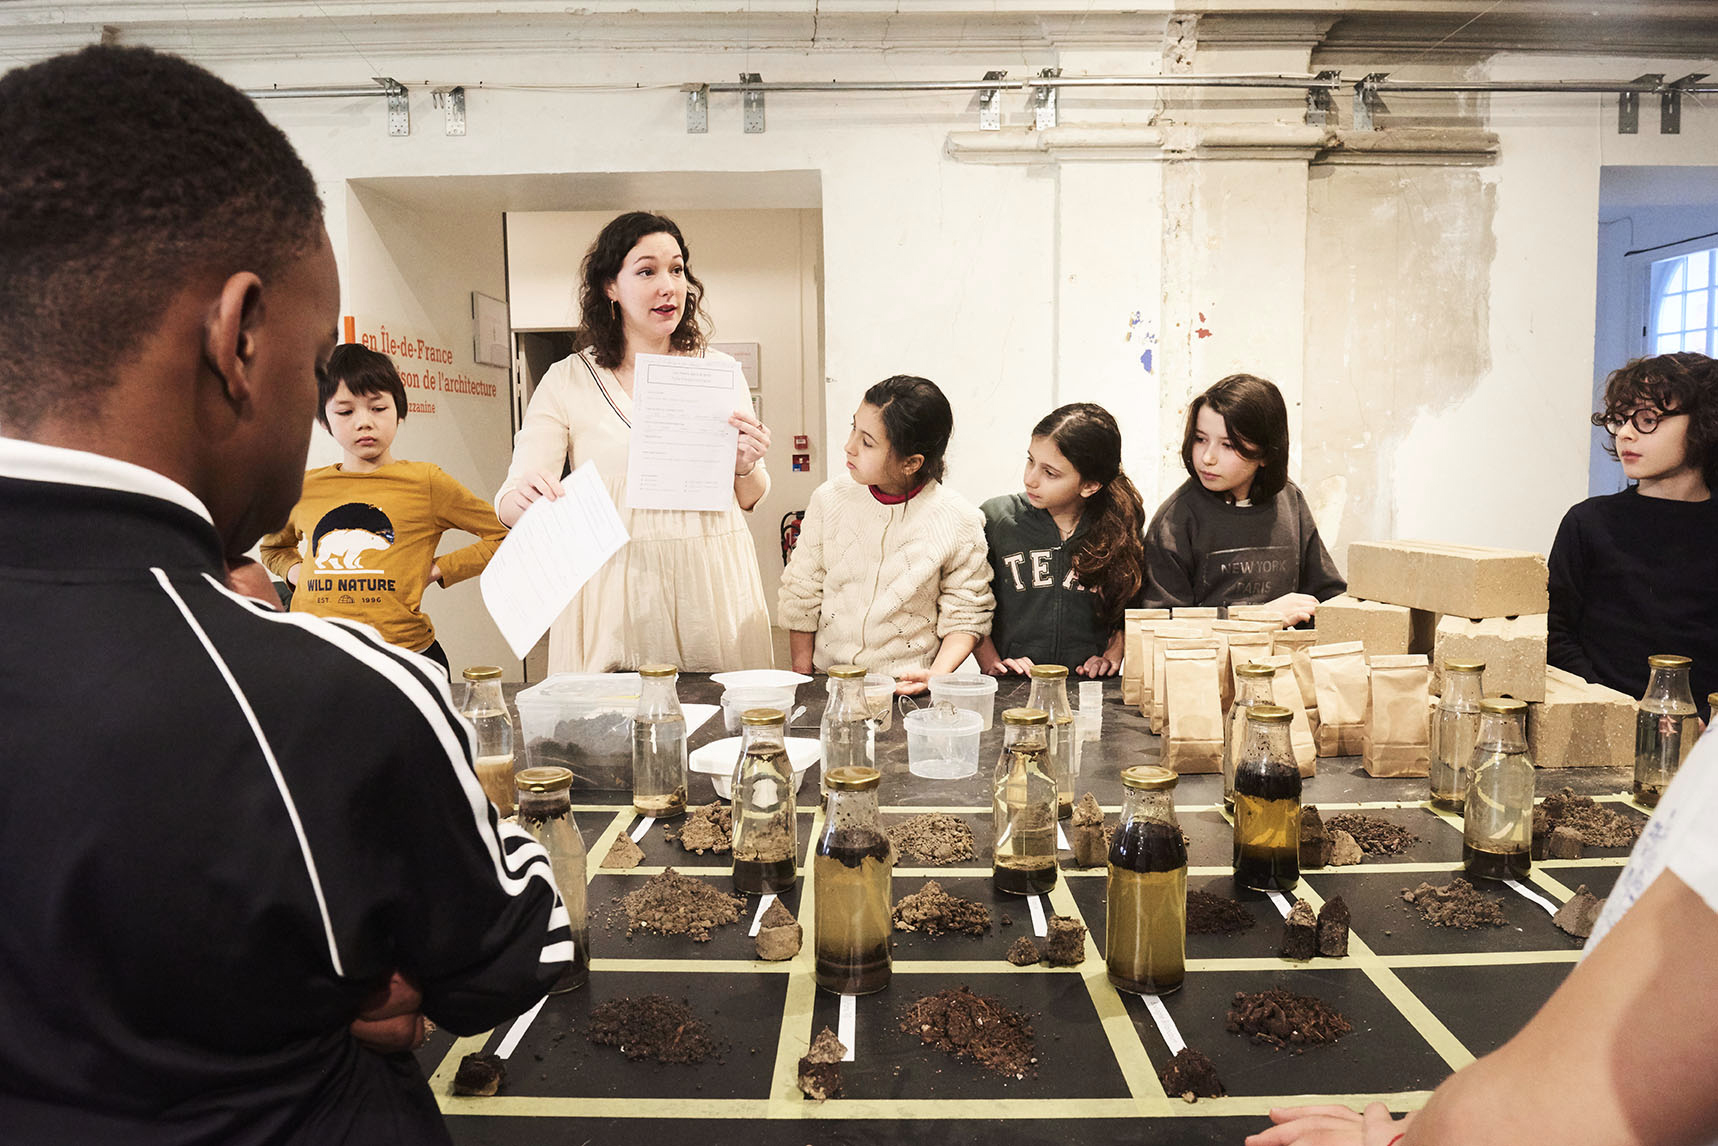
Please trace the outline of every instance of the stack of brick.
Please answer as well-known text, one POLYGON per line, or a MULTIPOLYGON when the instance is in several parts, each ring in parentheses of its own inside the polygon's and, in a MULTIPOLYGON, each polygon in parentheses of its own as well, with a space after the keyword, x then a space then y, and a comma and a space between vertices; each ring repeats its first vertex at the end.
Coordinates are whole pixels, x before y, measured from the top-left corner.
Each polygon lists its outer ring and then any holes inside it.
POLYGON ((1530 704, 1527 730, 1530 756, 1541 767, 1633 766, 1636 702, 1632 697, 1602 685, 1587 682, 1575 674, 1553 667, 1548 670, 1544 702, 1530 704))

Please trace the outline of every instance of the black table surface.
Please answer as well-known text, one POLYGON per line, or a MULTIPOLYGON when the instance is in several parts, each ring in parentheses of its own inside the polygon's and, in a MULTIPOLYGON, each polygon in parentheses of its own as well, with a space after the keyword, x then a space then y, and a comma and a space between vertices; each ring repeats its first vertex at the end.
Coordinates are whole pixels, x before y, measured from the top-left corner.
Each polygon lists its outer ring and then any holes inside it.
MULTIPOLYGON (((1579 956, 1579 942, 1551 925, 1550 912, 1583 884, 1605 895, 1627 857, 1625 849, 1590 849, 1581 860, 1536 862, 1524 890, 1488 884, 1509 922, 1468 932, 1430 926, 1401 900, 1401 890, 1460 874, 1461 822, 1426 805, 1424 778, 1368 778, 1356 758, 1321 759, 1302 796, 1326 815, 1355 810, 1401 823, 1420 838, 1400 855, 1306 873, 1295 894, 1315 907, 1340 894, 1353 914, 1349 956, 1292 963, 1277 954, 1288 902, 1236 888, 1230 876, 1231 831, 1216 775, 1183 776, 1176 790, 1177 813, 1190 844, 1189 886, 1242 900, 1257 925, 1234 936, 1189 935, 1186 986, 1163 999, 1163 1026, 1142 998, 1113 990, 1103 964, 1105 869, 1077 869, 1065 850, 1059 884, 1037 904, 993 890, 988 863, 991 773, 1001 745, 1001 716, 983 736, 978 774, 962 780, 926 780, 909 773, 900 715, 876 741, 885 827, 931 809, 957 815, 974 830, 976 858, 938 869, 901 856, 892 879, 897 900, 934 877, 952 894, 990 904, 996 924, 985 936, 897 934, 892 984, 851 1002, 854 1060, 844 1065, 841 1097, 808 1102, 796 1088, 797 1062, 816 1030, 840 1025, 842 1001, 814 986, 807 852, 819 826, 814 769, 801 791, 801 882, 782 901, 805 925, 806 945, 793 961, 759 962, 746 933, 758 906, 702 944, 682 936, 628 935, 614 901, 668 865, 727 889, 729 869, 719 856, 685 853, 653 824, 642 838, 644 864, 624 873, 597 867, 616 837, 639 826, 626 792, 575 792, 575 815, 591 853, 588 895, 594 968, 587 988, 550 998, 535 1016, 465 1040, 438 1033, 418 1055, 459 1144, 648 1142, 654 1134, 694 1135, 700 1143, 1031 1143, 1236 1142, 1265 1125, 1270 1106, 1317 1101, 1415 1108, 1450 1071, 1503 1044, 1549 996, 1579 956), (925 1046, 901 1029, 901 1013, 919 997, 963 985, 1030 1016, 1038 1051, 1035 1076, 1002 1078, 925 1046), (685 1001, 726 1040, 723 1058, 692 1067, 633 1060, 585 1039, 591 1008, 609 999, 655 993, 685 1001), (1297 1054, 1254 1043, 1225 1029, 1232 996, 1277 986, 1320 998, 1347 1016, 1354 1030, 1336 1042, 1297 1054), (1085 962, 1072 967, 1013 967, 1003 953, 1047 914, 1077 917, 1089 930, 1085 962), (1229 1096, 1190 1103, 1163 1093, 1156 1071, 1170 1057, 1169 1032, 1214 1060, 1229 1096), (494 1099, 453 1097, 450 1083, 461 1056, 510 1043, 507 1086, 494 1099)), ((1121 800, 1120 769, 1159 759, 1159 741, 1113 679, 1105 681, 1102 738, 1086 745, 1077 791, 1093 793, 1114 824, 1121 800)), ((1542 770, 1540 795, 1568 786, 1644 819, 1618 769, 1542 770)), ((815 738, 826 694, 822 677, 798 689, 805 712, 789 733, 815 738)), ((717 703, 722 688, 700 675, 685 674, 678 687, 683 703, 717 703)), ((1002 678, 995 711, 1026 702, 1028 681, 1002 678)), ((719 713, 690 733, 691 748, 728 736, 719 713)), ((707 776, 692 775, 692 803, 714 800, 707 776)))

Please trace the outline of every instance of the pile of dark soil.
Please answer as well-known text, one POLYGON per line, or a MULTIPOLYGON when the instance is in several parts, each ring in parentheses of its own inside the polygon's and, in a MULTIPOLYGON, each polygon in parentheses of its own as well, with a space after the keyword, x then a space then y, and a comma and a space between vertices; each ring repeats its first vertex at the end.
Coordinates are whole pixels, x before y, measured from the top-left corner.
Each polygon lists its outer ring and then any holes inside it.
POLYGON ((1324 826, 1330 832, 1343 831, 1348 833, 1367 856, 1390 856, 1400 854, 1420 839, 1417 835, 1383 818, 1356 813, 1339 813, 1324 819, 1324 826))
POLYGON ((1041 958, 1041 953, 1039 947, 1030 936, 1021 936, 1015 940, 1008 950, 1005 957, 1009 963, 1018 966, 1028 966, 1037 964, 1041 958))
POLYGON ((839 1095, 842 1089, 840 1064, 847 1051, 833 1030, 826 1025, 809 1045, 807 1054, 800 1059, 798 1065, 798 1086, 808 1100, 822 1101, 839 1095))
POLYGON ((1226 1091, 1213 1063, 1207 1056, 1189 1047, 1185 1047, 1159 1069, 1159 1079, 1167 1095, 1181 1097, 1189 1102, 1202 1098, 1224 1097, 1226 1091))
POLYGON ((1449 885, 1437 886, 1424 882, 1415 889, 1402 891, 1402 899, 1416 907, 1424 918, 1434 925, 1470 930, 1485 926, 1504 926, 1507 922, 1501 899, 1494 899, 1484 895, 1467 880, 1457 877, 1449 885))
POLYGON ((892 914, 894 929, 901 931, 922 931, 931 936, 944 932, 958 932, 976 936, 984 934, 991 928, 990 907, 978 902, 963 899, 947 894, 936 880, 926 881, 920 891, 904 897, 895 904, 892 914))
POLYGON ((1230 1032, 1250 1036, 1253 1040, 1300 1053, 1305 1047, 1332 1043, 1353 1029, 1344 1016, 1315 997, 1295 994, 1281 988, 1273 988, 1259 993, 1236 993, 1227 1017, 1227 1028, 1230 1032))
POLYGON ((625 997, 600 1004, 592 1009, 586 1037, 592 1044, 617 1047, 629 1060, 652 1059, 660 1063, 695 1064, 714 1059, 721 1062, 728 1046, 686 1004, 655 993, 635 998, 625 997))
POLYGON ((682 875, 670 867, 646 881, 642 887, 619 898, 616 904, 627 920, 629 936, 640 929, 666 934, 688 934, 696 942, 709 941, 711 928, 736 922, 746 906, 746 896, 721 890, 703 880, 682 875))
POLYGON ((1187 932, 1191 934, 1234 934, 1256 927, 1256 919, 1245 905, 1236 900, 1201 890, 1190 890, 1186 898, 1187 932))
POLYGON ((732 810, 727 803, 713 802, 707 805, 690 808, 680 825, 664 828, 664 839, 678 843, 686 851, 702 855, 707 851, 716 854, 728 852, 732 846, 732 810))
POLYGON ((1578 795, 1566 787, 1558 792, 1545 798, 1535 812, 1543 814, 1546 835, 1560 827, 1571 827, 1579 832, 1585 845, 1589 847, 1633 847, 1645 822, 1601 805, 1588 796, 1578 795))
POLYGON ((1026 1017, 1004 1006, 995 998, 977 995, 964 986, 920 998, 904 1011, 898 1028, 904 1033, 915 1034, 926 1044, 959 1058, 975 1062, 993 1073, 1020 1080, 1035 1072, 1036 1055, 1032 1028, 1026 1017))
POLYGON ((887 834, 898 852, 927 865, 943 865, 974 858, 974 835, 969 825, 957 816, 945 813, 928 813, 916 816, 888 829, 887 834))

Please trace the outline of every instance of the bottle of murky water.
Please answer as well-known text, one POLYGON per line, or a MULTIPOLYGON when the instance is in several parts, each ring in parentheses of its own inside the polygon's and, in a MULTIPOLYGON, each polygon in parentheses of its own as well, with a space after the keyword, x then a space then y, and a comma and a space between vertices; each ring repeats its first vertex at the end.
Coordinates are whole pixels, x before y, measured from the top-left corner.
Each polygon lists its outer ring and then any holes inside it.
POLYGON ((792 888, 796 879, 797 834, 792 766, 786 748, 785 715, 780 709, 748 709, 742 715, 742 744, 734 775, 732 796, 733 874, 735 889, 748 894, 782 893, 792 888))
POLYGON ((476 742, 475 769, 485 794, 504 816, 512 813, 515 806, 515 765, 514 732, 501 689, 502 670, 495 666, 474 666, 463 669, 464 691, 458 711, 474 725, 476 742))
POLYGON ((571 770, 557 766, 522 769, 517 776, 517 820, 547 851, 552 871, 567 914, 574 949, 572 962, 550 989, 550 993, 566 992, 584 986, 589 979, 590 961, 586 904, 586 849, 570 808, 571 770))
POLYGON ((657 664, 640 666, 641 692, 633 723, 632 750, 633 806, 638 815, 672 819, 685 813, 688 787, 687 740, 686 722, 676 692, 678 669, 672 665, 657 664))
POLYGON ((842 664, 829 667, 828 674, 832 687, 820 726, 822 790, 826 799, 828 794, 827 778, 833 770, 843 767, 875 767, 875 725, 865 690, 866 670, 856 665, 842 664))
POLYGON ((1276 671, 1271 665, 1249 662, 1235 668, 1236 694, 1227 719, 1222 762, 1222 799, 1226 810, 1233 811, 1236 768, 1244 744, 1248 714, 1255 705, 1273 703, 1272 683, 1276 671))
POLYGON ((1105 953, 1109 980, 1118 990, 1142 994, 1168 994, 1183 986, 1185 967, 1187 849, 1174 811, 1173 793, 1178 777, 1172 770, 1153 766, 1135 766, 1123 770, 1124 802, 1121 821, 1109 852, 1106 904, 1105 953))
POLYGON ((1045 893, 1055 886, 1058 876, 1056 848, 1057 787, 1048 770, 1047 713, 1034 708, 1014 708, 1003 711, 1003 747, 994 777, 993 794, 994 847, 993 856, 993 882, 998 891, 1022 895, 1045 893))
POLYGON ((1026 707, 1046 712, 1048 720, 1046 728, 1048 759, 1047 769, 1057 787, 1057 815, 1060 820, 1071 816, 1074 799, 1074 776, 1077 765, 1077 731, 1066 688, 1068 671, 1065 666, 1049 664, 1034 664, 1030 670, 1031 683, 1026 707))
POLYGON ((1233 875, 1238 886, 1259 890, 1291 890, 1298 885, 1299 835, 1302 783, 1290 740, 1291 710, 1277 705, 1255 704, 1248 712, 1246 732, 1235 773, 1233 875))
POLYGON ((878 803, 879 771, 868 766, 841 766, 826 773, 828 800, 825 829, 817 844, 813 861, 815 978, 817 986, 840 995, 870 994, 887 986, 891 977, 892 900, 890 887, 894 856, 891 842, 880 826, 878 803))
POLYGON ((1429 799, 1434 807, 1451 812, 1464 810, 1470 765, 1479 734, 1484 661, 1446 660, 1444 664, 1442 689, 1432 729, 1433 749, 1429 766, 1429 799))
POLYGON ((1525 878, 1530 870, 1535 771, 1527 747, 1525 731, 1527 703, 1516 699, 1489 697, 1480 702, 1481 727, 1470 767, 1464 807, 1463 872, 1470 877, 1499 880, 1525 878))
POLYGON ((1637 705, 1636 739, 1633 789, 1636 801, 1647 806, 1655 806, 1699 737, 1699 725, 1689 681, 1692 662, 1687 656, 1655 655, 1648 658, 1650 676, 1646 690, 1637 705))

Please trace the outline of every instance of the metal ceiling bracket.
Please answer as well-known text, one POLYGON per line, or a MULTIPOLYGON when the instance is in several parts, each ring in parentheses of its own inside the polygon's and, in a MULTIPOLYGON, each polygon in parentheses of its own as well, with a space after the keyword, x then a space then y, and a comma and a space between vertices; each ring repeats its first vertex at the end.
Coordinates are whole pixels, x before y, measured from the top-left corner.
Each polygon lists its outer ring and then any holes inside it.
MULTIPOLYGON (((747 90, 742 95, 743 129, 746 134, 762 134, 766 131, 765 110, 765 96, 762 90, 747 90)), ((761 75, 757 73, 741 73, 740 79, 743 84, 762 84, 761 75)))
POLYGON ((1389 111, 1377 90, 1377 84, 1388 78, 1388 73, 1371 73, 1355 83, 1354 96, 1354 129, 1362 131, 1376 130, 1376 117, 1389 111))
POLYGON ((709 85, 705 84, 687 85, 684 89, 686 96, 686 131, 690 134, 703 134, 708 132, 709 85))
POLYGON ((1706 77, 1708 73, 1693 73, 1672 82, 1660 91, 1661 107, 1660 134, 1679 134, 1681 98, 1684 90, 1693 87, 1706 77))
POLYGON ((449 88, 440 88, 432 90, 432 100, 434 105, 445 109, 445 135, 450 136, 464 136, 466 132, 465 103, 465 90, 462 85, 449 88))
MULTIPOLYGON (((978 100, 979 104, 979 128, 984 131, 1000 131, 1001 122, 1000 87, 987 87, 980 89, 978 100)), ((1006 71, 993 70, 985 72, 984 81, 1000 81, 1006 78, 1006 71)))
MULTIPOLYGON (((1639 91, 1624 91, 1619 93, 1618 106, 1618 134, 1637 134, 1639 130, 1639 91)), ((1656 90, 1663 82, 1664 77, 1662 73, 1649 73, 1637 77, 1629 83, 1656 90)))
POLYGON ((380 85, 386 93, 388 114, 388 132, 391 137, 399 137, 410 136, 409 103, 406 88, 391 77, 373 77, 374 82, 380 85))
POLYGON ((1311 126, 1326 126, 1331 124, 1335 116, 1334 85, 1341 82, 1340 70, 1325 70, 1317 74, 1317 80, 1331 82, 1334 87, 1326 88, 1308 88, 1305 94, 1306 100, 1305 123, 1311 126))
MULTIPOLYGON (((1042 131, 1056 126, 1058 121, 1058 87, 1051 85, 1039 85, 1034 90, 1034 119, 1035 129, 1042 131)), ((1039 71, 1039 79, 1055 79, 1061 75, 1061 68, 1044 68, 1039 71)))

